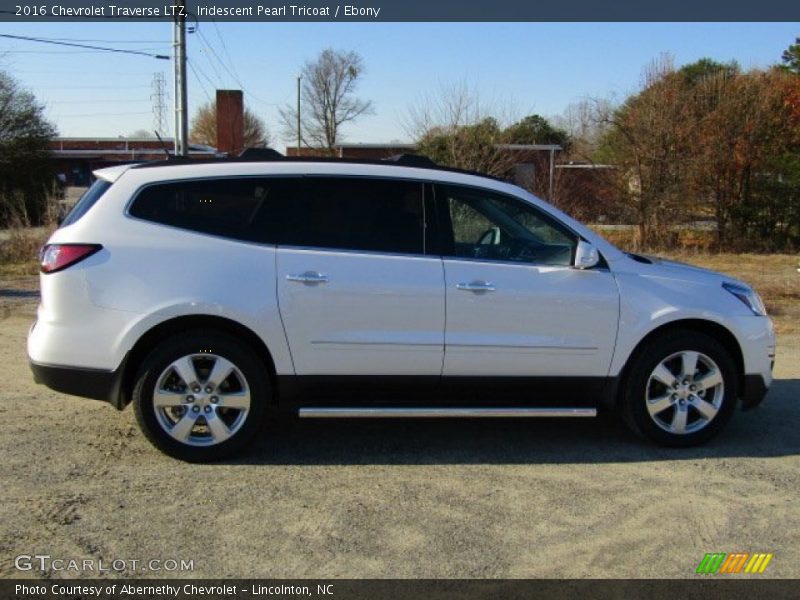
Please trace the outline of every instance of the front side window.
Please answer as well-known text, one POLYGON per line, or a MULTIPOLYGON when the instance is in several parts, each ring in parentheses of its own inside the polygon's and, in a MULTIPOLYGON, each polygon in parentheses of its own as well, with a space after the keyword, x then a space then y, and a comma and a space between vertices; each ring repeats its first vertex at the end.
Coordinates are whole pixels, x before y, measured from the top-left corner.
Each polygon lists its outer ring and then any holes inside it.
POLYGON ((285 225, 277 243, 294 246, 394 253, 424 254, 424 210, 422 184, 404 181, 348 177, 337 178, 321 177, 306 177, 295 191, 291 206, 286 212, 285 225))
POLYGON ((545 265, 571 266, 574 251, 578 240, 574 234, 547 215, 530 205, 519 200, 474 189, 449 186, 441 188, 452 228, 452 255, 465 258, 518 262, 545 265))

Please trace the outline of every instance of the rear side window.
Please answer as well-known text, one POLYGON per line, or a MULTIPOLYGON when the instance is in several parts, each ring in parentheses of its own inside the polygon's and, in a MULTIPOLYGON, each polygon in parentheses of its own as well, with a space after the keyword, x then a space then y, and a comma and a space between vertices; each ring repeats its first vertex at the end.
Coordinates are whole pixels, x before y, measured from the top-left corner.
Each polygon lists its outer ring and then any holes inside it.
POLYGON ((102 179, 97 179, 86 191, 67 215, 61 222, 62 227, 73 224, 86 214, 111 186, 111 183, 102 179))
POLYGON ((423 187, 421 183, 382 179, 309 177, 303 179, 291 204, 279 218, 285 225, 279 233, 277 243, 295 246, 395 253, 424 254, 424 218, 423 187))
POLYGON ((257 218, 266 205, 284 204, 284 194, 288 184, 285 180, 266 180, 255 178, 235 179, 195 180, 152 185, 143 189, 136 198, 130 210, 132 216, 159 223, 199 232, 249 241, 274 242, 275 233, 272 221, 266 224, 257 218))
POLYGON ((359 178, 301 177, 235 178, 182 181, 151 185, 141 190, 130 208, 131 215, 142 219, 198 232, 222 236, 245 241, 303 247, 420 254, 424 253, 424 209, 422 184, 401 181, 359 178))

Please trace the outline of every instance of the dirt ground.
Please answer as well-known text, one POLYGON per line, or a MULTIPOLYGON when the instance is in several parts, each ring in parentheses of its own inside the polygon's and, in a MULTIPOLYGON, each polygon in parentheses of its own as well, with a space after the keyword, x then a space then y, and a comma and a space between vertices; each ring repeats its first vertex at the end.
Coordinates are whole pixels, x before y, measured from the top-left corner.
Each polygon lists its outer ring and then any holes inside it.
MULTIPOLYGON (((800 426, 800 335, 780 337, 775 383, 764 405, 755 411, 737 414, 728 429, 707 447, 670 451, 639 441, 611 417, 582 420, 301 421, 267 425, 263 436, 244 458, 225 464, 189 466, 158 453, 137 430, 131 409, 121 413, 102 403, 61 395, 33 383, 26 363, 25 338, 36 304, 35 279, 0 281, 0 570, 0 577, 25 576, 14 568, 14 557, 23 554, 106 561, 194 560, 192 573, 152 572, 130 567, 121 576, 332 578, 692 577, 705 552, 774 552, 765 577, 800 577, 800 426)), ((79 573, 58 571, 43 576, 74 577, 79 573)))

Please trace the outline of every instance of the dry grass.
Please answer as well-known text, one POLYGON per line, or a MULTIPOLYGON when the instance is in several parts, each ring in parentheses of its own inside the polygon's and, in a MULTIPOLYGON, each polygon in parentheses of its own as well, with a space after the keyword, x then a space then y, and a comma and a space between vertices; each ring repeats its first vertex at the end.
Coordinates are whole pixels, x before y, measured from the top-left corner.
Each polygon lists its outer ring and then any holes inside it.
POLYGON ((38 251, 52 232, 50 228, 19 228, 0 231, 0 276, 14 276, 35 275, 38 271, 38 251))
MULTIPOLYGON (((713 252, 716 242, 716 234, 711 231, 686 228, 672 230, 669 243, 673 246, 691 252, 713 252)), ((593 225, 592 228, 613 244, 622 249, 634 251, 642 251, 637 246, 638 231, 635 227, 623 229, 613 229, 599 225, 593 225)))

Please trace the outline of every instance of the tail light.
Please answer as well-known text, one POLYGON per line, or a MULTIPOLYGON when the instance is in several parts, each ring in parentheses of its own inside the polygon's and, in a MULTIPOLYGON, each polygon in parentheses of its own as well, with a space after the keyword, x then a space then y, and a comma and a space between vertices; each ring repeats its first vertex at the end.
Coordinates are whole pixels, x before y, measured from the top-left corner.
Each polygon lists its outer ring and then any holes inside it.
POLYGON ((48 244, 43 246, 40 252, 41 272, 47 274, 63 270, 87 258, 101 249, 103 247, 98 244, 48 244))

